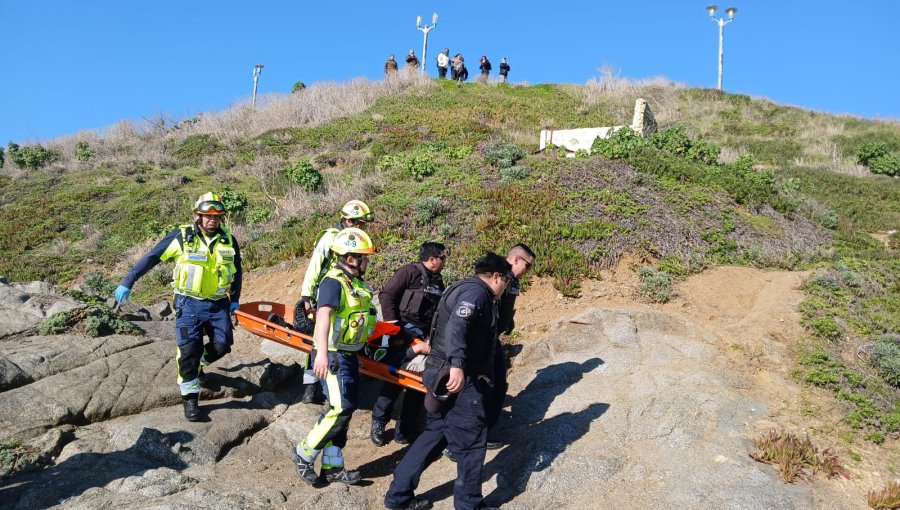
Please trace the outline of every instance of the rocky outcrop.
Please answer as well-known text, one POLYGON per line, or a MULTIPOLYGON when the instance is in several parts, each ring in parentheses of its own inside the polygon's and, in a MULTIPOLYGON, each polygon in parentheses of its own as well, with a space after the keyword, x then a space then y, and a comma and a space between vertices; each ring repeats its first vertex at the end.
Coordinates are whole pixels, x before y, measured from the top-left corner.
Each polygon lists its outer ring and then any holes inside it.
MULTIPOLYGON (((49 284, 42 282, 32 282, 25 284, 9 284, 4 280, 0 280, 0 318, 0 339, 35 331, 41 322, 47 317, 55 313, 71 310, 85 305, 57 292, 55 288, 49 284)), ((6 368, 4 363, 1 367, 6 368)))

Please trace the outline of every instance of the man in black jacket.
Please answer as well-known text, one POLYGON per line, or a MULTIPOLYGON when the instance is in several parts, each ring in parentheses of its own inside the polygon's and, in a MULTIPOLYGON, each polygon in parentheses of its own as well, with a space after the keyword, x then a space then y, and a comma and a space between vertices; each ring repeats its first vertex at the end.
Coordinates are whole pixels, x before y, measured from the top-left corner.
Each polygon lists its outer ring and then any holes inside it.
MULTIPOLYGON (((382 361, 393 366, 398 366, 420 354, 428 354, 429 348, 425 342, 429 335, 433 315, 444 289, 444 283, 441 274, 448 252, 443 243, 427 242, 421 245, 419 251, 419 261, 403 266, 389 279, 379 294, 383 321, 396 322, 402 327, 403 334, 394 336, 399 341, 399 345, 386 345, 388 353, 382 361), (411 342, 418 338, 420 342, 411 342)), ((373 443, 380 447, 387 443, 385 427, 390 420, 394 403, 402 390, 400 386, 383 382, 380 394, 373 407, 370 437, 373 443)), ((416 391, 405 391, 400 417, 395 426, 394 440, 399 444, 407 444, 415 437, 419 412, 422 408, 424 395, 416 391)))
POLYGON ((484 506, 481 488, 487 436, 484 401, 490 390, 497 333, 497 308, 494 303, 504 294, 510 276, 511 266, 503 257, 489 252, 476 262, 473 276, 456 283, 446 290, 438 306, 433 323, 431 350, 423 377, 427 391, 425 404, 428 411, 426 429, 416 440, 394 471, 394 476, 384 501, 386 508, 409 508, 420 510, 432 507, 429 501, 414 494, 422 472, 435 457, 432 453, 444 439, 457 455, 457 479, 454 485, 454 505, 456 509, 476 509, 484 506))

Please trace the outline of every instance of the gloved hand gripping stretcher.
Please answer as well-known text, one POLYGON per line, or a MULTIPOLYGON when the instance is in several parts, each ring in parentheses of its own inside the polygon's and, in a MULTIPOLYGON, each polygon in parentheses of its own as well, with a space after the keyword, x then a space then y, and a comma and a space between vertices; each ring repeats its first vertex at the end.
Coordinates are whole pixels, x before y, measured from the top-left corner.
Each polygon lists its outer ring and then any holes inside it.
MULTIPOLYGON (((286 315, 294 312, 281 303, 260 301, 241 304, 240 308, 234 312, 238 323, 250 332, 267 339, 310 354, 312 347, 312 337, 268 321, 267 318, 273 313, 282 317, 290 324, 293 318, 286 315)), ((360 373, 385 381, 425 393, 420 374, 412 372, 377 361, 365 355, 363 350, 357 354, 360 360, 360 373)), ((378 322, 374 333, 368 341, 379 347, 382 336, 399 334, 401 327, 393 323, 378 322)))

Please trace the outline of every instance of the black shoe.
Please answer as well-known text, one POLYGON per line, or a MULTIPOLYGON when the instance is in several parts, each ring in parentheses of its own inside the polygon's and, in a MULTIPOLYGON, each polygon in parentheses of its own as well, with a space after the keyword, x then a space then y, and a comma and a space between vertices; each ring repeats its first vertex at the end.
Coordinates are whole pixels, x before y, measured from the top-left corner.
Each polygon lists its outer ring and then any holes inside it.
POLYGON ((395 432, 394 442, 401 445, 407 445, 413 443, 415 440, 415 436, 408 434, 403 434, 399 432, 395 432))
POLYGON ((444 456, 453 462, 457 462, 457 458, 454 455, 449 449, 450 448, 445 448, 442 453, 444 456))
POLYGON ((318 383, 312 383, 304 385, 304 392, 300 403, 307 404, 324 404, 324 399, 319 396, 317 391, 318 383))
POLYGON ((191 422, 196 422, 201 421, 201 413, 198 400, 197 398, 190 398, 188 399, 184 399, 183 402, 184 415, 187 420, 191 422))
POLYGON ((291 458, 295 465, 296 470, 301 480, 311 485, 314 485, 320 481, 320 477, 316 474, 314 466, 312 462, 308 462, 298 455, 295 447, 291 446, 291 458))
POLYGON ((488 440, 486 444, 486 448, 489 450, 494 450, 502 448, 505 444, 505 443, 499 440, 495 440, 495 441, 488 440))
POLYGON ((274 313, 272 313, 268 316, 267 321, 287 329, 293 329, 292 325, 288 324, 281 316, 274 313))
POLYGON ((409 505, 403 507, 399 507, 391 508, 391 510, 427 510, 431 509, 433 505, 427 498, 421 497, 416 497, 411 501, 409 505))
POLYGON ((371 441, 377 446, 380 447, 384 446, 387 442, 385 435, 385 425, 376 421, 372 421, 371 425, 370 436, 371 441))
POLYGON ((334 467, 336 468, 323 469, 322 473, 327 482, 332 483, 336 482, 345 484, 346 485, 353 485, 359 482, 362 478, 360 472, 355 470, 348 470, 344 467, 334 467))

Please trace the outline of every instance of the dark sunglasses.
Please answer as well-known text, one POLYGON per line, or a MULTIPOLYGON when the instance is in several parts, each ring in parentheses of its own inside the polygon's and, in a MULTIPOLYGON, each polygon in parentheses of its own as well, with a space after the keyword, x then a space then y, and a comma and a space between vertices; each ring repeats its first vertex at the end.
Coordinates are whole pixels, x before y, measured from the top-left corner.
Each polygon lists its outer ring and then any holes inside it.
POLYGON ((530 269, 532 266, 534 262, 533 261, 529 261, 526 259, 520 256, 517 256, 517 258, 523 261, 526 265, 526 270, 530 269))

